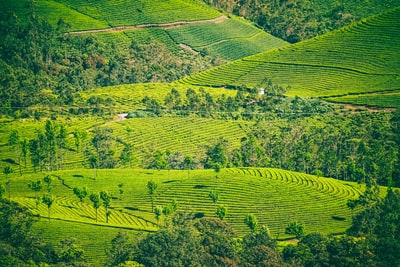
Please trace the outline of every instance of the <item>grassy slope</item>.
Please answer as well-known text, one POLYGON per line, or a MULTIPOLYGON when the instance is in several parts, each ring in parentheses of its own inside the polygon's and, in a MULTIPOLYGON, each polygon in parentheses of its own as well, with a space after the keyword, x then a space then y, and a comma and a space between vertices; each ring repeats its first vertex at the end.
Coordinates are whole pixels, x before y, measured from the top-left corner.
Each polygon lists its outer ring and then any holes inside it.
POLYGON ((168 33, 176 43, 181 43, 190 46, 196 51, 205 51, 212 55, 218 55, 224 59, 229 60, 234 60, 275 48, 281 47, 287 44, 287 43, 264 32, 242 19, 233 16, 227 20, 217 23, 213 23, 191 26, 185 26, 173 28, 167 30, 168 33))
POLYGON ((346 103, 360 105, 364 105, 376 107, 384 107, 400 109, 400 92, 394 92, 392 93, 374 93, 363 95, 351 95, 336 97, 327 98, 327 100, 334 102, 341 103, 346 103))
MULTIPOLYGON (((94 29, 99 29, 118 26, 123 26, 154 23, 164 23, 184 20, 189 21, 195 20, 212 19, 221 16, 219 12, 207 6, 200 1, 194 1, 172 0, 166 1, 158 0, 154 1, 142 0, 138 1, 106 0, 96 1, 89 4, 87 1, 81 0, 37 0, 35 10, 36 14, 42 17, 55 26, 59 18, 63 18, 66 22, 71 24, 71 31, 94 29)), ((15 1, 0 1, 0 11, 4 12, 8 11, 15 12, 20 19, 25 19, 30 12, 29 4, 29 0, 19 0, 15 1)))
POLYGON ((227 85, 238 85, 245 84, 249 86, 256 86, 265 77, 271 78, 274 83, 290 87, 287 95, 316 96, 326 96, 393 90, 399 90, 400 82, 398 78, 400 71, 399 56, 398 52, 400 48, 398 40, 400 38, 399 25, 400 7, 388 11, 380 15, 371 17, 351 26, 321 36, 304 42, 245 58, 198 74, 182 80, 186 83, 196 84, 227 85))
MULTIPOLYGON (((166 1, 122 1, 118 0, 108 1, 98 1, 89 5, 86 1, 56 0, 51 1, 39 0, 36 4, 36 14, 48 21, 51 25, 55 26, 60 18, 71 25, 70 31, 101 29, 119 26, 128 26, 157 23, 164 23, 180 21, 191 21, 211 19, 221 16, 216 10, 206 6, 202 1, 195 1, 174 0, 166 1)), ((165 44, 171 52, 177 53, 183 49, 178 44, 185 44, 197 51, 202 51, 206 49, 208 54, 215 58, 226 60, 234 60, 275 48, 285 46, 285 42, 268 34, 242 19, 233 17, 221 23, 208 23, 165 29, 160 28, 148 29, 125 30, 124 32, 95 33, 93 35, 105 41, 113 41, 127 49, 132 41, 143 42, 152 39, 165 44)), ((6 12, 10 11, 16 13, 18 17, 25 19, 30 12, 27 0, 0 3, 0 11, 6 12)))
POLYGON ((192 170, 188 179, 187 171, 165 171, 128 169, 124 170, 99 170, 97 180, 93 180, 93 171, 80 169, 52 173, 53 184, 51 191, 56 200, 51 209, 52 221, 47 222, 47 207, 42 203, 36 208, 34 199, 35 195, 27 186, 28 182, 43 178, 44 174, 14 175, 11 179, 11 198, 27 207, 34 213, 44 217, 34 227, 44 234, 46 239, 55 243, 64 238, 75 235, 93 260, 104 259, 104 252, 98 245, 107 245, 119 229, 139 229, 154 230, 157 222, 151 211, 150 199, 147 192, 146 184, 150 179, 159 184, 155 201, 155 205, 166 205, 174 199, 179 203, 179 211, 184 212, 203 213, 207 216, 214 216, 214 206, 208 196, 210 190, 217 190, 221 196, 218 204, 228 207, 228 214, 226 221, 234 227, 240 236, 249 232, 243 221, 247 213, 256 215, 261 225, 268 225, 274 238, 285 238, 284 229, 289 222, 298 221, 304 223, 307 232, 318 231, 325 234, 343 232, 350 224, 351 212, 346 206, 346 201, 357 197, 363 188, 357 184, 275 169, 225 169, 218 173, 218 180, 213 170, 192 170), (81 203, 71 190, 76 186, 86 186, 90 192, 98 192, 104 190, 111 192, 114 198, 111 204, 111 213, 109 224, 105 223, 103 206, 99 210, 99 221, 95 222, 95 211, 87 198, 81 203), (124 192, 121 199, 118 190, 118 183, 124 183, 124 192), (88 232, 83 236, 79 236, 84 232, 88 232), (97 225, 110 227, 98 227, 97 225), (71 228, 75 229, 73 234, 71 228))
MULTIPOLYGON (((245 130, 251 123, 243 121, 227 121, 186 117, 180 118, 165 117, 161 118, 140 118, 121 121, 113 117, 106 120, 86 115, 78 116, 62 116, 57 107, 58 119, 53 123, 58 124, 64 124, 68 133, 67 142, 68 149, 64 149, 65 168, 80 168, 87 165, 82 152, 76 153, 72 133, 76 130, 89 133, 84 141, 83 150, 86 145, 90 145, 91 131, 97 125, 106 125, 114 130, 113 136, 134 145, 134 152, 139 160, 143 160, 143 153, 151 149, 164 151, 168 149, 172 152, 180 151, 190 155, 203 155, 204 151, 203 145, 222 137, 228 140, 230 145, 234 148, 239 147, 240 139, 245 136, 245 130)), ((81 102, 76 106, 87 106, 86 101, 89 97, 94 96, 106 99, 110 97, 115 101, 113 112, 127 112, 143 107, 141 101, 145 95, 156 99, 161 103, 165 102, 164 98, 173 88, 177 89, 184 102, 187 89, 191 88, 199 92, 200 87, 177 84, 153 84, 124 85, 100 88, 81 93, 81 102)), ((0 120, 0 170, 9 164, 6 159, 17 161, 17 152, 7 145, 10 132, 16 128, 19 132, 21 142, 24 138, 28 140, 35 138, 36 130, 44 131, 44 118, 40 123, 28 118, 15 121, 11 120, 0 120)), ((204 87, 203 89, 211 94, 215 98, 223 94, 227 96, 234 96, 237 92, 233 90, 222 90, 204 87)), ((22 173, 28 173, 33 171, 28 152, 27 168, 22 167, 22 173)), ((123 146, 116 143, 116 157, 123 146)), ((11 164, 14 172, 19 172, 19 165, 11 164)), ((1 171, 0 178, 5 176, 1 171)))

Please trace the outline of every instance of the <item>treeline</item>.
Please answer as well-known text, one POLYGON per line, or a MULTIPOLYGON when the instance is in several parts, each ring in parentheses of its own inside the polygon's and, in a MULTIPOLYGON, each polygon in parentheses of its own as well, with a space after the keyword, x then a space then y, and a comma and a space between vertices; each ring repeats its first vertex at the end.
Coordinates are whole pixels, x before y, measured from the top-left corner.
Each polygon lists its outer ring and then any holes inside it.
MULTIPOLYGON (((265 114, 256 112, 248 115, 257 118, 246 131, 246 135, 240 141, 239 147, 233 147, 224 136, 216 137, 206 145, 202 146, 193 154, 185 154, 180 151, 161 150, 156 147, 149 147, 144 150, 139 150, 130 143, 114 135, 113 130, 107 127, 96 127, 89 133, 85 131, 67 129, 62 122, 47 120, 43 130, 38 130, 34 138, 28 139, 22 136, 16 130, 9 132, 8 145, 14 155, 13 159, 6 159, 9 163, 18 167, 20 173, 25 172, 29 160, 35 171, 50 171, 64 169, 66 165, 78 160, 78 164, 94 169, 138 166, 143 168, 158 169, 172 169, 185 170, 207 168, 218 170, 222 168, 237 167, 272 167, 363 183, 373 180, 382 185, 400 186, 399 172, 400 162, 400 113, 373 113, 339 114, 331 113, 314 116, 290 116, 286 118, 271 118, 265 114)), ((134 116, 155 116, 155 110, 153 106, 151 110, 134 112, 134 116)), ((191 116, 202 116, 206 113, 191 113, 180 104, 180 111, 191 116)), ((226 118, 236 113, 222 112, 220 115, 226 118)), ((165 110, 161 110, 165 116, 172 116, 165 110)), ((4 172, 9 169, 12 173, 11 165, 5 167, 4 172)), ((216 111, 212 116, 218 116, 216 111)), ((237 112, 235 117, 242 113, 237 112)))
MULTIPOLYGON (((266 95, 260 95, 257 89, 240 89, 235 97, 222 96, 215 100, 210 94, 201 89, 198 93, 189 88, 183 98, 175 88, 164 98, 164 106, 155 99, 143 98, 144 109, 130 112, 128 117, 165 116, 172 114, 182 116, 189 116, 209 117, 219 119, 254 120, 255 124, 242 140, 240 148, 230 150, 230 144, 222 137, 206 147, 206 156, 193 162, 194 168, 235 167, 274 167, 362 183, 369 179, 376 179, 380 185, 400 186, 399 171, 399 124, 400 118, 399 113, 370 113, 342 114, 333 112, 333 106, 320 100, 296 98, 291 99, 282 97, 284 89, 269 83, 273 89, 266 87, 266 95)), ((143 163, 143 167, 152 168, 184 168, 183 160, 185 156, 178 152, 157 151, 146 156, 150 163, 143 163)))
MULTIPOLYGON (((227 96, 223 94, 217 97, 214 97, 202 88, 197 92, 190 87, 183 96, 176 89, 172 88, 170 92, 165 96, 163 103, 156 99, 147 96, 142 99, 143 109, 137 109, 128 114, 127 118, 140 117, 148 117, 161 116, 171 114, 184 117, 193 115, 204 118, 244 120, 258 120, 288 117, 308 116, 330 112, 334 110, 332 105, 319 99, 307 99, 298 97, 292 98, 288 98, 283 95, 286 90, 282 86, 274 85, 269 79, 265 79, 265 85, 262 89, 241 87, 236 88, 237 92, 235 96, 227 96)), ((100 98, 96 103, 103 101, 100 98)))
MULTIPOLYGON (((278 266, 398 266, 400 262, 399 250, 400 244, 398 237, 400 233, 400 193, 389 188, 385 198, 380 199, 367 194, 362 195, 364 209, 354 217, 352 225, 344 236, 325 236, 318 233, 304 233, 298 230, 298 243, 288 245, 279 252, 276 240, 271 237, 267 226, 258 224, 257 218, 249 213, 243 221, 249 228, 249 233, 242 237, 238 237, 234 230, 221 218, 200 217, 194 214, 176 213, 166 218, 165 225, 159 231, 137 236, 135 240, 130 240, 126 232, 120 232, 110 243, 110 247, 106 249, 107 259, 103 266, 134 266, 138 263, 147 266, 278 266)), ((0 208, 2 216, 0 218, 0 264, 6 266, 92 266, 85 258, 85 251, 79 244, 79 240, 70 238, 62 240, 57 245, 46 243, 34 233, 31 227, 35 217, 25 209, 10 201, 3 199, 0 193, 0 208)))
POLYGON ((0 20, 0 114, 12 115, 18 117, 24 117, 33 116, 37 109, 26 109, 35 105, 56 106, 74 104, 74 92, 90 88, 128 83, 173 81, 212 66, 216 63, 211 58, 183 51, 178 53, 170 51, 164 44, 150 38, 143 41, 132 40, 131 44, 121 44, 111 39, 104 41, 93 35, 68 35, 69 25, 60 19, 55 27, 36 16, 33 10, 24 23, 13 14, 4 13, 0 20))
POLYGON ((356 17, 347 10, 343 4, 337 6, 328 12, 324 13, 317 9, 320 6, 312 1, 297 1, 293 0, 275 1, 251 0, 205 0, 203 1, 217 8, 239 16, 242 16, 252 21, 269 33, 286 41, 293 43, 308 39, 335 29, 338 29, 355 21, 356 17))
MULTIPOLYGON (((389 120, 385 114, 359 114, 348 116, 324 116, 319 119, 298 118, 293 120, 266 122, 258 122, 241 141, 239 148, 232 148, 228 141, 222 137, 205 146, 205 156, 195 157, 191 164, 192 168, 209 168, 217 170, 228 167, 272 167, 312 174, 319 176, 331 177, 343 180, 364 183, 371 179, 382 185, 400 186, 399 171, 399 158, 398 115, 389 120), (309 126, 314 123, 319 125, 309 126)), ((187 169, 188 165, 184 163, 185 155, 178 152, 162 151, 158 150, 145 156, 149 162, 143 162, 143 167, 158 169, 187 169)))

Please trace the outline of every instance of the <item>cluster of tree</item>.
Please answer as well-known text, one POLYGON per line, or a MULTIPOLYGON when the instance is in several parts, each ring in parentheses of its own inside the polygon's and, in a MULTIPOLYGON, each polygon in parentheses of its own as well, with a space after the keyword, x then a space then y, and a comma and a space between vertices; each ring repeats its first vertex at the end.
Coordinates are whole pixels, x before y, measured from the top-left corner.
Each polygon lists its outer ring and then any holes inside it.
POLYGON ((307 116, 316 114, 320 114, 333 111, 333 106, 328 103, 318 99, 306 99, 298 97, 292 98, 282 96, 286 90, 280 86, 272 84, 271 80, 265 79, 266 81, 261 93, 261 89, 254 88, 250 89, 243 86, 236 88, 238 93, 234 97, 223 94, 215 99, 211 94, 202 88, 197 92, 190 87, 183 96, 173 87, 164 99, 164 103, 160 103, 157 99, 146 96, 141 100, 146 109, 142 110, 136 110, 128 114, 128 118, 137 117, 160 116, 167 114, 175 114, 179 116, 186 116, 193 115, 201 117, 209 117, 219 119, 240 119, 249 120, 279 117, 284 117, 307 116))
MULTIPOLYGON (((140 235, 133 243, 124 232, 120 232, 111 242, 111 247, 107 250, 108 266, 131 266, 136 263, 146 266, 316 266, 398 266, 400 262, 400 242, 397 238, 400 234, 400 192, 389 187, 384 198, 379 198, 379 188, 372 178, 367 184, 367 190, 357 199, 348 203, 349 208, 354 208, 353 204, 362 206, 361 211, 354 216, 352 225, 345 234, 338 236, 325 236, 318 233, 305 234, 302 223, 292 222, 286 228, 286 233, 294 236, 300 241, 296 244, 289 244, 280 252, 277 248, 277 241, 271 238, 267 226, 260 226, 255 215, 247 214, 243 221, 249 228, 249 233, 242 237, 238 237, 233 229, 223 220, 225 216, 219 216, 220 206, 216 210, 217 218, 204 217, 201 213, 192 214, 177 212, 177 203, 173 201, 164 207, 158 206, 153 209, 156 216, 165 215, 165 224, 157 232, 140 235)), ((0 264, 6 266, 41 266, 45 264, 52 266, 88 266, 84 256, 84 251, 75 240, 70 238, 63 240, 56 247, 46 243, 34 234, 31 228, 35 217, 17 204, 4 199, 0 193, 0 264)), ((90 199, 97 211, 101 199, 105 208, 109 207, 111 196, 106 192, 90 194, 90 199)), ((88 193, 86 188, 75 188, 74 192, 82 202, 88 193)), ((146 185, 152 200, 157 188, 157 183, 150 181, 146 185)), ((218 199, 218 192, 210 192, 210 197, 216 205, 218 199)), ((32 182, 29 186, 34 190, 36 182, 32 182)), ((44 180, 48 185, 49 192, 51 183, 46 181, 46 176, 44 180)))
POLYGON ((218 169, 229 167, 273 167, 296 171, 362 183, 366 183, 367 179, 373 179, 382 185, 400 186, 398 171, 399 161, 399 131, 400 112, 389 115, 385 113, 361 113, 357 114, 324 116, 320 119, 310 121, 306 118, 300 118, 276 121, 265 127, 260 120, 246 137, 242 138, 240 147, 232 149, 227 139, 221 138, 205 146, 205 155, 191 159, 189 167, 187 159, 182 153, 158 150, 147 156, 148 162, 143 165, 148 168, 159 169, 179 169, 204 168, 218 169))
POLYGON ((320 10, 318 10, 318 6, 310 0, 305 1, 285 0, 276 1, 253 0, 205 0, 203 1, 215 7, 236 15, 244 17, 255 23, 266 31, 273 35, 289 42, 293 43, 308 39, 335 29, 337 29, 349 24, 355 20, 354 16, 348 12, 343 4, 338 5, 328 12, 324 13, 320 10))
POLYGON ((26 209, 13 202, 7 200, 0 197, 0 265, 5 266, 89 266, 85 259, 84 251, 74 238, 70 238, 63 240, 56 246, 50 244, 43 241, 40 237, 36 235, 32 229, 32 225, 36 218, 26 209))
POLYGON ((295 235, 300 241, 296 244, 290 244, 285 247, 282 252, 278 251, 275 240, 271 238, 267 227, 258 225, 257 218, 253 215, 246 215, 244 222, 250 228, 250 233, 239 239, 232 228, 224 221, 216 218, 200 217, 190 214, 178 213, 170 219, 164 227, 155 233, 150 233, 139 238, 134 242, 130 241, 126 233, 120 232, 112 241, 108 256, 110 266, 127 266, 134 263, 139 263, 145 266, 398 266, 400 262, 399 250, 400 243, 397 238, 400 233, 400 192, 389 189, 385 198, 380 200, 376 198, 369 205, 365 205, 363 211, 354 217, 352 225, 347 234, 338 236, 325 236, 318 233, 310 233, 305 235, 301 224, 291 223, 286 229, 287 233, 295 235))
MULTIPOLYGON (((260 117, 241 140, 240 147, 234 148, 222 137, 199 148, 200 153, 195 156, 186 155, 179 151, 162 150, 136 151, 132 145, 114 136, 111 127, 94 127, 90 140, 86 140, 88 133, 77 130, 73 131, 74 148, 71 147, 71 139, 66 142, 67 132, 63 124, 47 120, 43 131, 37 131, 35 138, 29 140, 20 137, 18 131, 10 131, 8 144, 15 155, 15 160, 7 159, 19 167, 20 174, 26 166, 27 158, 30 158, 35 171, 50 171, 64 168, 65 152, 67 150, 82 154, 88 167, 93 169, 95 179, 99 168, 114 168, 118 166, 132 167, 135 163, 144 168, 188 170, 202 168, 219 169, 229 167, 274 167, 362 183, 372 178, 382 185, 400 186, 399 172, 400 158, 399 148, 400 112, 388 113, 372 113, 367 112, 354 114, 328 114, 315 117, 299 116, 269 120, 260 117)), ((7 178, 13 170, 9 165, 3 171, 7 178)), ((201 99, 209 94, 192 94, 194 98, 201 99)), ((200 106, 204 102, 199 100, 200 106)))
POLYGON ((216 64, 210 57, 198 55, 183 51, 179 54, 170 50, 162 43, 150 39, 139 43, 134 40, 130 45, 118 44, 112 40, 101 40, 92 35, 68 35, 69 25, 60 19, 55 28, 37 16, 32 6, 32 12, 26 20, 21 20, 13 14, 5 13, 0 20, 0 76, 2 80, 0 87, 0 114, 13 115, 19 117, 34 116, 37 109, 26 109, 37 104, 53 107, 64 104, 71 105, 74 101, 74 92, 96 87, 128 83, 172 81, 210 67, 216 64))

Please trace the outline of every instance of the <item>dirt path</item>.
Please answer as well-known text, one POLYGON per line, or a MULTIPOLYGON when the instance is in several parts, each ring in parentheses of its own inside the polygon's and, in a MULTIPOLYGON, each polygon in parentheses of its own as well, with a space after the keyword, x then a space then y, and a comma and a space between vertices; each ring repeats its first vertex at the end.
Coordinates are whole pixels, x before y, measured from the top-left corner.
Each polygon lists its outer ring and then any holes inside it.
POLYGON ((122 26, 104 29, 88 30, 82 31, 78 31, 70 32, 69 34, 75 35, 88 34, 97 33, 114 32, 118 32, 128 30, 130 30, 148 28, 169 28, 187 25, 194 25, 206 23, 219 23, 224 21, 229 18, 224 15, 223 15, 219 17, 218 18, 206 20, 188 21, 181 21, 168 23, 154 24, 144 24, 132 26, 122 26))

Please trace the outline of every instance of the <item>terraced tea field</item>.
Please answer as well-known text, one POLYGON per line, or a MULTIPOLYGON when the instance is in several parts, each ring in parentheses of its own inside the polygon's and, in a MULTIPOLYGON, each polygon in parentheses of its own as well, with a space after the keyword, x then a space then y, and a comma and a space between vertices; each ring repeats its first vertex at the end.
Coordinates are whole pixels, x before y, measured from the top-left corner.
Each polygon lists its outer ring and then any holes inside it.
MULTIPOLYGON (((133 1, 114 0, 110 1, 106 0, 97 1, 89 3, 84 0, 53 0, 49 1, 45 0, 35 1, 35 12, 44 18, 54 26, 61 16, 66 22, 71 24, 71 31, 98 29, 110 28, 110 27, 134 25, 154 23, 165 23, 179 21, 189 21, 211 19, 219 17, 221 13, 209 7, 200 1, 192 1, 174 0, 164 1, 160 0, 152 1, 145 0, 133 1)), ((30 11, 28 0, 18 0, 16 1, 2 1, 0 4, 0 11, 4 12, 11 11, 15 12, 19 18, 25 19, 30 11)))
POLYGON ((191 26, 185 26, 167 29, 168 33, 176 43, 179 43, 187 45, 197 51, 205 51, 213 55, 218 55, 227 60, 235 60, 241 58, 274 48, 281 47, 287 44, 286 42, 264 32, 242 19, 236 17, 232 17, 222 22, 202 24, 191 26))
POLYGON ((141 102, 145 96, 156 99, 159 103, 163 103, 166 96, 170 93, 172 89, 177 89, 182 101, 186 101, 186 93, 188 89, 193 89, 198 95, 201 89, 208 93, 214 98, 220 97, 222 95, 234 97, 238 91, 235 90, 215 88, 204 86, 199 86, 185 85, 178 83, 145 83, 143 84, 131 84, 107 87, 98 88, 80 93, 81 101, 82 102, 76 105, 87 105, 86 102, 90 97, 98 97, 103 99, 110 98, 115 102, 114 107, 121 112, 126 112, 131 111, 139 107, 143 106, 141 102))
MULTIPOLYGON (((146 185, 151 179, 158 184, 155 205, 166 205, 173 200, 178 201, 178 211, 213 216, 215 207, 208 195, 213 190, 220 194, 219 204, 228 208, 228 214, 225 220, 234 227, 240 237, 249 231, 243 221, 246 214, 255 214, 261 225, 266 225, 270 228, 272 236, 278 238, 287 238, 283 231, 289 222, 296 221, 303 223, 308 233, 316 231, 326 234, 343 232, 351 223, 351 212, 346 206, 347 200, 357 198, 363 189, 357 184, 276 169, 244 169, 223 169, 218 175, 212 170, 191 170, 189 179, 187 171, 163 171, 131 169, 119 170, 99 170, 97 180, 93 180, 93 171, 80 169, 68 171, 61 171, 50 173, 53 181, 51 191, 55 201, 51 209, 51 222, 47 221, 47 206, 41 204, 36 207, 35 200, 35 193, 28 188, 27 183, 43 178, 45 174, 34 174, 11 177, 11 198, 30 209, 35 214, 39 214, 42 218, 35 227, 41 231, 46 239, 56 242, 71 235, 70 227, 76 229, 75 235, 85 230, 96 244, 105 244, 111 240, 111 235, 116 234, 117 229, 145 230, 152 231, 158 228, 158 223, 151 211, 151 204, 146 185), (112 194, 110 223, 105 223, 105 211, 102 206, 98 212, 98 222, 95 221, 95 210, 87 198, 81 203, 73 193, 73 188, 87 186, 89 192, 98 192, 105 190, 112 194), (121 196, 117 189, 122 182, 124 192, 121 196), (69 229, 62 229, 67 225, 69 229)), ((94 258, 104 258, 104 251, 92 246, 90 239, 83 238, 82 243, 90 256, 94 258)))
MULTIPOLYGON (((113 149, 116 153, 115 157, 118 158, 123 146, 119 143, 122 142, 133 145, 133 152, 139 163, 151 153, 157 150, 164 151, 168 150, 172 153, 176 152, 180 152, 186 155, 200 157, 204 156, 206 144, 214 143, 221 137, 228 141, 229 149, 239 148, 241 138, 245 137, 247 129, 251 126, 251 123, 244 121, 230 121, 185 117, 181 118, 177 117, 135 118, 125 120, 113 119, 107 122, 103 120, 92 117, 82 118, 77 117, 70 121, 66 121, 61 118, 53 123, 59 126, 61 122, 65 125, 68 135, 66 142, 66 146, 63 150, 63 169, 70 169, 88 167, 88 162, 84 154, 85 147, 91 147, 92 130, 96 126, 105 125, 113 130, 112 137, 120 142, 114 141, 113 149), (88 135, 82 141, 80 151, 76 151, 75 143, 73 135, 74 131, 84 132, 88 135), (156 138, 154 133, 157 133, 156 138)), ((35 135, 38 130, 44 132, 44 122, 39 123, 31 121, 18 121, 16 122, 3 122, 0 132, 0 168, 3 169, 7 166, 11 166, 14 172, 19 174, 20 166, 22 173, 33 173, 33 167, 29 153, 28 154, 26 168, 21 158, 21 165, 18 165, 17 156, 18 151, 8 145, 8 138, 12 129, 18 129, 21 142, 25 137, 28 141, 36 137, 35 135)), ((4 179, 4 175, 1 171, 0 179, 4 179)))
POLYGON ((330 97, 326 100, 339 103, 346 103, 358 105, 365 105, 375 107, 393 108, 400 109, 400 92, 396 92, 388 93, 375 93, 363 95, 349 95, 338 97, 330 97))
POLYGON ((400 45, 398 41, 400 37, 400 23, 398 19, 400 15, 400 6, 379 15, 367 18, 358 23, 298 44, 288 46, 252 56, 183 79, 182 82, 198 85, 213 85, 218 86, 237 85, 257 86, 264 77, 271 79, 273 83, 289 87, 287 94, 292 96, 296 95, 312 97, 320 97, 372 92, 397 90, 400 86, 400 64, 399 55, 400 45))

